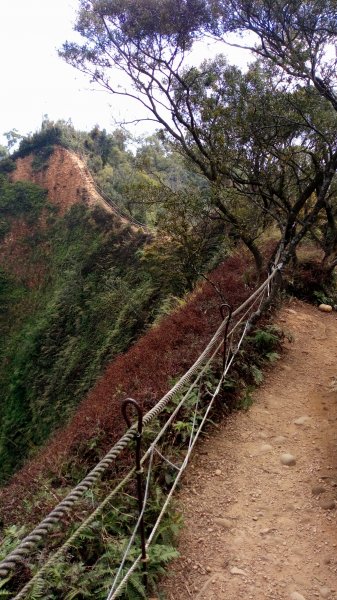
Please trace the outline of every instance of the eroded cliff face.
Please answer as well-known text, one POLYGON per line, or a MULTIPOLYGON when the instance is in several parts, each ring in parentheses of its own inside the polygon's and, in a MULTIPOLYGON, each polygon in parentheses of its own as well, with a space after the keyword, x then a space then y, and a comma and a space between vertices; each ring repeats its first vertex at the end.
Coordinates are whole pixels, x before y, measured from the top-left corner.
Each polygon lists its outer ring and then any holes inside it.
MULTIPOLYGON (((107 212, 114 215, 117 223, 124 225, 128 224, 127 220, 119 215, 100 195, 96 189, 93 179, 86 165, 75 153, 55 145, 53 154, 49 158, 44 167, 38 170, 34 169, 34 154, 16 160, 16 169, 9 175, 12 182, 27 181, 37 184, 47 190, 49 202, 57 207, 57 216, 63 216, 75 203, 82 203, 89 207, 100 206, 107 212)), ((0 265, 4 270, 30 287, 34 287, 43 282, 45 275, 45 259, 49 252, 46 218, 49 214, 43 210, 37 222, 32 225, 27 223, 24 218, 17 219, 12 223, 11 230, 0 243, 0 265), (31 258, 34 247, 34 236, 41 234, 44 236, 43 249, 41 260, 36 256, 33 262, 31 258)))
POLYGON ((73 152, 61 147, 55 146, 53 154, 49 158, 46 167, 39 170, 34 170, 32 164, 34 156, 30 155, 26 157, 17 159, 16 164, 16 168, 11 175, 12 182, 21 181, 30 181, 41 186, 48 191, 48 198, 51 203, 57 206, 61 215, 65 213, 74 203, 83 202, 89 206, 99 205, 109 212, 113 212, 113 209, 105 202, 96 189, 91 175, 84 162, 73 152))

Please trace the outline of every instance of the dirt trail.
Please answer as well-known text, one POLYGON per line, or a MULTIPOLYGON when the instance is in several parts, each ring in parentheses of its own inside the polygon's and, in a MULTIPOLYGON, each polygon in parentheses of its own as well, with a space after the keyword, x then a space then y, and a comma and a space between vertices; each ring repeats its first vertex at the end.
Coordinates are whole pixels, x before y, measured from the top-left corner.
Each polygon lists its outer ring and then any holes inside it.
POLYGON ((337 452, 337 394, 335 382, 337 375, 337 324, 336 313, 325 314, 301 302, 294 301, 279 312, 278 323, 295 338, 292 343, 287 343, 284 355, 266 377, 264 383, 255 393, 254 404, 249 411, 236 413, 200 446, 188 470, 178 501, 185 523, 180 542, 181 557, 172 566, 169 576, 163 585, 163 592, 168 600, 292 600, 337 599, 337 452), (292 467, 281 464, 281 455, 290 453, 297 461, 292 467))

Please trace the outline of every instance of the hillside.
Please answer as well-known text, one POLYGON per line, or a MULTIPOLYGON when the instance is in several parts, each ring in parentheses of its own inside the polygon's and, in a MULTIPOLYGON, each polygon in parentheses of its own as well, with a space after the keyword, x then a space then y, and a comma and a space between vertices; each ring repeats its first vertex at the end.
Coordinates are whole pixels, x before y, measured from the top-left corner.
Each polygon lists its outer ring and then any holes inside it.
POLYGON ((47 190, 49 201, 59 209, 59 214, 63 215, 76 203, 81 202, 91 207, 98 205, 112 213, 112 210, 102 199, 95 188, 93 180, 87 168, 82 160, 73 152, 59 146, 55 146, 52 154, 48 159, 46 163, 39 168, 34 167, 34 154, 16 160, 15 169, 9 178, 14 182, 21 181, 29 181, 38 185, 47 190))
POLYGON ((56 146, 41 165, 41 157, 33 154, 17 160, 15 169, 8 180, 2 175, 0 212, 1 232, 0 267, 1 331, 0 358, 1 409, 0 426, 0 452, 1 460, 0 479, 4 480, 26 457, 42 444, 54 428, 66 420, 92 384, 109 358, 123 351, 156 316, 156 312, 170 288, 162 292, 143 264, 141 252, 150 238, 118 215, 97 193, 92 179, 82 160, 71 151, 56 146))
MULTIPOLYGON (((187 370, 203 349, 223 318, 219 307, 227 300, 233 309, 250 296, 256 285, 250 258, 239 247, 188 294, 181 298, 175 297, 176 275, 168 270, 151 237, 120 220, 118 216, 94 201, 89 202, 90 190, 94 185, 85 169, 77 169, 71 153, 58 152, 39 175, 31 168, 36 157, 24 157, 11 176, 11 183, 2 181, 4 216, 9 230, 4 236, 6 247, 19 252, 33 273, 40 267, 40 279, 28 279, 26 271, 15 268, 16 261, 4 263, 3 275, 7 330, 6 340, 1 349, 0 381, 6 393, 1 400, 0 444, 1 474, 5 483, 14 472, 9 484, 0 491, 2 517, 5 544, 22 535, 18 527, 23 523, 30 528, 80 481, 109 450, 126 429, 121 413, 121 402, 127 397, 135 398, 145 411, 153 407, 178 376, 187 370), (68 207, 66 193, 54 202, 52 191, 63 164, 63 178, 68 172, 73 195, 82 181, 82 192, 74 202, 71 193, 68 207), (32 177, 33 181, 24 184, 18 177, 32 177)), ((281 334, 268 327, 248 334, 228 379, 224 381, 217 416, 236 407, 241 391, 245 389, 242 403, 249 402, 251 386, 261 381, 263 363, 275 360, 281 334)), ((89 501, 85 496, 74 515, 76 520, 107 494, 110 484, 123 474, 131 463, 128 449, 118 463, 109 469, 89 501)), ((210 368, 199 390, 198 403, 208 402, 209 386, 219 377, 224 357, 210 368)), ((84 537, 78 551, 80 561, 97 561, 102 553, 100 537, 95 537, 93 555, 84 537)), ((93 595, 99 599, 108 583, 106 570, 102 581, 98 571, 84 583, 93 595)), ((174 454, 176 441, 184 440, 184 423, 179 421, 173 427, 174 434, 168 444, 174 454)), ((57 594, 67 586, 73 591, 74 581, 63 581, 63 576, 58 582, 48 581, 57 594)), ((29 575, 30 563, 20 582, 16 576, 8 584, 13 594, 29 575)), ((159 469, 158 482, 164 489, 171 479, 162 482, 159 469)), ((273 242, 263 248, 266 255, 272 250, 273 242)), ((155 493, 160 496, 164 491, 158 487, 155 493)), ((128 531, 130 524, 127 518, 124 525, 128 531)), ((60 531, 55 539, 63 539, 60 531)))
MULTIPOLYGON (((148 410, 168 388, 172 380, 189 368, 208 341, 221 321, 218 294, 211 283, 203 283, 187 300, 182 306, 164 318, 147 332, 126 352, 109 361, 104 371, 88 394, 84 396, 68 426, 58 431, 41 453, 24 466, 12 480, 11 484, 0 493, 2 517, 6 523, 17 519, 21 520, 23 515, 19 505, 38 488, 46 477, 53 482, 54 494, 59 487, 59 493, 63 494, 63 486, 71 481, 76 482, 81 474, 86 473, 123 433, 125 426, 120 409, 121 401, 127 397, 135 398, 148 410), (66 474, 62 475, 64 464, 68 465, 66 474), (29 492, 26 487, 29 481, 29 492)), ((250 293, 252 288, 244 284, 242 276, 250 270, 248 257, 236 255, 223 262, 212 274, 212 281, 231 301, 234 307, 241 303, 250 293)), ((248 381, 254 377, 244 366, 237 365, 235 372, 238 379, 244 377, 248 381)), ((30 518, 35 519, 46 507, 40 498, 38 505, 33 506, 30 518)))
MULTIPOLYGON (((128 224, 127 218, 123 217, 98 193, 93 179, 85 163, 76 153, 59 146, 54 146, 51 154, 44 162, 36 164, 36 155, 32 153, 15 161, 15 168, 9 178, 12 183, 29 182, 46 190, 48 202, 55 213, 60 217, 64 216, 73 206, 78 205, 91 209, 98 207, 109 214, 114 215, 116 223, 128 224)), ((0 266, 16 276, 24 276, 31 285, 37 285, 39 281, 39 269, 32 268, 31 257, 22 241, 34 233, 46 231, 46 210, 44 210, 39 219, 34 225, 34 232, 21 214, 12 222, 10 231, 2 239, 0 250, 0 266)))

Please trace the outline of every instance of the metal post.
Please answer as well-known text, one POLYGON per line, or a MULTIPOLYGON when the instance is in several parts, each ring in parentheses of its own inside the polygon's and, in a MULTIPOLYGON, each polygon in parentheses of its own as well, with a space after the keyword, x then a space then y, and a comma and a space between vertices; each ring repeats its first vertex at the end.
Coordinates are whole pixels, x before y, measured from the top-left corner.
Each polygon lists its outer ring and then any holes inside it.
POLYGON ((224 373, 226 367, 227 351, 227 336, 233 310, 232 306, 227 303, 222 303, 220 307, 221 316, 223 321, 225 319, 224 312, 224 308, 228 308, 228 313, 227 320, 224 332, 223 351, 223 365, 222 372, 224 373))
MULTIPOLYGON (((143 469, 141 466, 141 443, 143 424, 143 412, 141 407, 134 399, 128 398, 122 404, 122 414, 129 429, 131 426, 131 422, 127 413, 128 406, 133 406, 136 408, 138 419, 138 425, 136 439, 136 469, 137 487, 138 503, 139 515, 141 515, 143 510, 143 488, 142 479, 143 469)), ((143 580, 145 591, 147 588, 147 562, 148 560, 146 552, 146 542, 144 521, 144 517, 142 514, 140 521, 139 528, 141 544, 142 563, 143 573, 143 580)))

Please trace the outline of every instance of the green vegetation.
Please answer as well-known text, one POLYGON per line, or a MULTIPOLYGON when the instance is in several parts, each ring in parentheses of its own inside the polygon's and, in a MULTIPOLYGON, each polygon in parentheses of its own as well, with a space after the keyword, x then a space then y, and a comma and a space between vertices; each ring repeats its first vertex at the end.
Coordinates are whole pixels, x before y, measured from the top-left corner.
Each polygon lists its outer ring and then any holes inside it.
MULTIPOLYGON (((3 393, 1 400, 1 434, 0 439, 1 477, 2 481, 30 454, 43 443, 56 426, 62 426, 93 383, 106 362, 118 353, 123 352, 154 318, 163 298, 160 291, 143 266, 139 253, 145 242, 144 235, 130 235, 128 228, 120 229, 99 209, 89 212, 80 206, 74 206, 63 218, 53 217, 48 229, 33 233, 25 239, 25 251, 30 253, 32 262, 42 264, 45 270, 45 283, 38 289, 30 289, 27 284, 17 283, 3 271, 1 277, 2 323, 7 324, 7 337, 2 338, 0 380, 3 393), (15 312, 15 318, 9 327, 8 317, 15 312)), ((33 186, 27 185, 26 192, 32 190, 41 195, 33 186)), ((35 216, 35 204, 28 217, 35 216)), ((20 194, 26 184, 20 184, 20 194)), ((13 204, 14 215, 17 207, 13 204)))
MULTIPOLYGON (((127 149, 127 136, 120 130, 108 135, 97 126, 90 133, 76 132, 71 123, 61 121, 54 123, 45 118, 40 131, 21 139, 18 149, 11 156, 4 150, 0 163, 7 173, 6 162, 33 153, 32 169, 36 171, 46 168, 56 143, 81 153, 85 158, 101 189, 127 214, 151 224, 159 233, 156 239, 115 225, 114 219, 99 208, 87 212, 81 205, 75 206, 61 219, 54 207, 48 204, 45 191, 29 182, 10 183, 5 174, 0 175, 0 238, 4 239, 15 223, 21 222, 26 232, 20 241, 17 260, 27 266, 26 272, 13 275, 21 267, 4 263, 0 275, 0 322, 2 329, 0 348, 0 381, 2 388, 0 426, 0 480, 5 481, 11 473, 41 446, 57 426, 62 427, 102 371, 103 366, 116 355, 125 351, 146 327, 178 302, 185 292, 192 289, 201 270, 207 270, 218 262, 224 254, 222 242, 225 238, 224 229, 217 223, 205 222, 207 216, 203 206, 203 195, 208 193, 199 178, 188 172, 178 155, 167 151, 157 137, 149 138, 134 154, 127 149), (188 181, 191 187, 189 196, 182 190, 188 181)), ((15 141, 21 137, 15 132, 15 141)))
POLYGON ((46 191, 31 183, 27 182, 18 182, 14 184, 9 183, 4 175, 0 175, 0 239, 9 231, 14 219, 21 218, 25 219, 28 225, 32 225, 37 222, 43 208, 47 206, 46 195, 46 191))
MULTIPOLYGON (((32 600, 36 598, 87 597, 103 600, 107 595, 138 516, 138 509, 135 494, 135 480, 124 484, 123 490, 96 516, 94 521, 83 529, 62 557, 52 561, 50 566, 40 579, 36 581, 27 597, 32 600)), ((143 432, 143 446, 148 447, 188 391, 188 396, 160 442, 160 453, 168 459, 164 463, 156 453, 153 459, 149 499, 144 516, 146 536, 149 536, 170 488, 175 480, 177 472, 173 465, 182 463, 192 435, 200 424, 216 387, 222 368, 221 355, 205 372, 201 381, 190 392, 188 383, 173 400, 170 406, 159 415, 143 432)), ((215 424, 228 409, 228 397, 232 395, 237 399, 232 405, 247 408, 250 401, 256 374, 270 359, 271 352, 279 349, 282 332, 270 326, 253 332, 246 340, 235 363, 231 380, 224 382, 212 411, 206 421, 205 433, 209 435, 215 424)), ((171 504, 161 522, 149 549, 147 566, 148 576, 148 587, 145 591, 141 567, 137 568, 131 576, 125 589, 119 596, 124 600, 147 598, 150 593, 158 593, 157 582, 165 571, 166 564, 178 555, 173 545, 182 523, 180 515, 171 504)), ((82 500, 78 511, 82 513, 87 510, 92 511, 114 486, 110 478, 96 487, 82 500)), ((23 535, 22 529, 9 527, 4 533, 2 552, 3 557, 23 535)), ((140 544, 138 534, 128 556, 122 574, 126 572, 140 553, 140 544)), ((16 593, 19 581, 15 576, 4 583, 8 592, 16 593)), ((40 567, 28 565, 34 575, 40 567)), ((50 490, 51 482, 46 480, 44 489, 50 490)), ((53 485, 53 494, 63 492, 53 485)), ((80 525, 74 523, 73 532, 80 525)), ((32 502, 38 502, 38 495, 32 502)))
POLYGON ((211 192, 206 199, 214 214, 220 215, 233 236, 242 241, 253 255, 257 270, 261 273, 265 262, 260 235, 272 223, 280 231, 275 254, 285 264, 295 257, 298 246, 305 236, 311 235, 323 250, 322 268, 329 276, 337 263, 336 192, 337 140, 336 60, 330 49, 336 45, 337 31, 334 0, 310 0, 306 2, 282 0, 230 0, 225 3, 219 0, 163 0, 160 4, 155 0, 147 0, 146 5, 138 0, 110 0, 106 2, 81 0, 75 28, 82 37, 80 42, 67 42, 60 53, 68 63, 86 73, 110 93, 122 93, 116 82, 114 68, 121 69, 127 75, 130 88, 126 88, 125 95, 134 97, 148 112, 148 117, 158 123, 162 137, 208 185, 211 192), (227 62, 222 54, 197 66, 190 63, 190 51, 196 41, 211 36, 226 47, 232 33, 237 34, 237 45, 248 48, 256 59, 245 72, 227 62))
MULTIPOLYGON (((193 289, 201 274, 209 270, 240 241, 253 256, 258 277, 274 262, 283 261, 290 291, 319 302, 333 302, 336 295, 332 274, 337 264, 336 198, 337 138, 336 62, 330 51, 337 38, 334 1, 230 0, 226 3, 215 0, 146 0, 80 0, 76 28, 84 43, 66 43, 61 54, 71 64, 85 72, 111 93, 121 93, 109 68, 115 63, 128 77, 134 94, 162 130, 140 144, 122 130, 109 133, 96 126, 89 133, 76 131, 70 122, 43 120, 41 130, 23 139, 15 130, 7 133, 8 149, 0 147, 0 240, 5 241, 0 272, 0 379, 0 479, 5 482, 26 459, 34 455, 57 428, 63 427, 110 360, 126 351, 139 336, 162 315, 184 302, 184 293, 193 289), (45 192, 33 184, 8 182, 7 175, 13 168, 13 160, 33 153, 32 168, 36 173, 47 168, 56 143, 83 156, 101 193, 128 216, 148 226, 140 231, 116 223, 116 219, 102 210, 75 205, 62 217, 48 204, 45 192), (195 67, 185 60, 195 41, 208 34, 225 42, 229 33, 254 34, 252 51, 257 59, 244 71, 228 63, 222 54, 195 67), (303 241, 315 245, 316 261, 298 263, 298 251, 303 241), (17 227, 22 235, 13 255, 6 253, 6 244, 17 227), (266 236, 270 233, 273 240, 267 252, 266 236), (19 148, 10 156, 9 149, 19 142, 19 148)), ((115 569, 137 513, 132 485, 113 509, 88 528, 63 561, 52 565, 46 584, 37 582, 31 598, 86 597, 105 598, 110 582, 110 571, 115 569)), ((281 334, 271 327, 259 328, 248 336, 218 397, 221 411, 250 406, 253 388, 263 381, 263 365, 277 361, 281 334)), ((164 444, 174 463, 182 452, 200 415, 190 417, 196 402, 204 409, 222 367, 221 360, 192 394, 171 429, 164 444)), ((171 545, 177 524, 170 514, 152 547, 150 579, 153 587, 163 565, 176 554, 171 545)), ((99 456, 102 431, 98 430, 97 438, 79 443, 85 457, 69 456, 67 484, 99 456)), ((146 520, 151 524, 158 513, 160 502, 175 476, 169 466, 157 470, 146 520)), ((130 579, 124 597, 128 599, 147 597, 138 571, 130 579)), ((200 321, 200 312, 190 316, 191 346, 200 321)), ((83 509, 104 497, 104 489, 83 500, 83 509)), ((21 532, 10 529, 4 538, 7 551, 21 532)), ((66 484, 54 473, 53 484, 61 496, 66 484)), ((100 405, 107 406, 110 398, 103 392, 100 405)))
MULTIPOLYGON (((102 600, 106 598, 112 584, 114 572, 118 569, 124 551, 134 528, 138 513, 137 502, 134 496, 134 485, 129 485, 121 496, 114 499, 113 507, 108 507, 89 525, 84 529, 68 551, 52 563, 43 576, 35 582, 27 596, 29 600, 47 598, 51 600, 59 598, 92 598, 96 600, 102 600)), ((181 518, 171 505, 159 526, 148 552, 149 560, 147 566, 148 586, 146 591, 141 569, 137 569, 131 576, 125 589, 120 596, 124 600, 138 600, 148 598, 147 591, 156 589, 156 585, 160 576, 164 574, 167 563, 178 556, 178 551, 173 547, 182 524, 181 518)), ((164 492, 158 484, 156 472, 152 477, 152 487, 144 518, 150 532, 152 523, 156 521, 165 498, 164 492)), ((11 550, 24 534, 24 529, 12 526, 4 531, 3 541, 0 552, 0 560, 11 550)), ((18 589, 19 580, 9 577, 1 586, 6 588, 0 594, 9 597, 18 589)), ((140 553, 140 546, 138 536, 123 568, 123 575, 140 553)))

